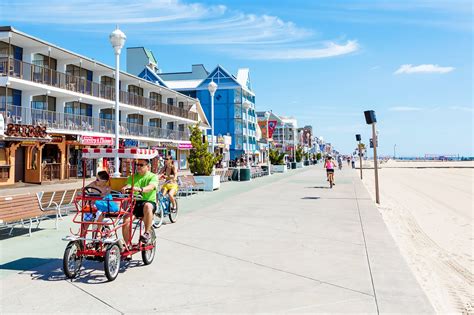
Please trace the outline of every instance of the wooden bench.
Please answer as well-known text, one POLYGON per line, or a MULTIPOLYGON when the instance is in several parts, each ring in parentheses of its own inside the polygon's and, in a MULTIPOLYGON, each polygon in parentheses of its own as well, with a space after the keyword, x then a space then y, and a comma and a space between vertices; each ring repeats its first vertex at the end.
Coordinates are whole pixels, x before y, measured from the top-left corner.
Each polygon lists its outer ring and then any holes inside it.
POLYGON ((23 194, 21 195, 2 196, 0 199, 0 227, 11 227, 9 234, 10 236, 12 234, 14 227, 21 224, 24 227, 28 221, 29 223, 29 236, 31 236, 31 231, 34 219, 37 223, 37 227, 40 225, 40 220, 48 218, 53 215, 56 217, 56 230, 58 227, 58 213, 57 209, 52 209, 42 210, 37 194, 23 194))

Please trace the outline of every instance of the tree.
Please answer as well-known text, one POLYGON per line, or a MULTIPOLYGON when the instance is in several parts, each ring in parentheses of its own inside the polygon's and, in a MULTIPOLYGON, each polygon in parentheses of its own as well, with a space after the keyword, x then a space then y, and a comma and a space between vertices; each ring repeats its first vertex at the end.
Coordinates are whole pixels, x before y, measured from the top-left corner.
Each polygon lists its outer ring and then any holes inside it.
POLYGON ((269 155, 270 161, 272 165, 284 165, 284 158, 285 154, 273 149, 270 149, 269 155))
POLYGON ((211 175, 214 165, 217 164, 220 159, 220 156, 213 156, 213 154, 208 151, 208 143, 207 139, 203 141, 203 137, 198 125, 188 126, 191 133, 190 140, 192 144, 192 148, 189 155, 188 160, 191 173, 195 175, 207 176, 211 175))
POLYGON ((303 148, 300 146, 298 146, 295 153, 296 161, 297 162, 301 162, 303 157, 303 148))

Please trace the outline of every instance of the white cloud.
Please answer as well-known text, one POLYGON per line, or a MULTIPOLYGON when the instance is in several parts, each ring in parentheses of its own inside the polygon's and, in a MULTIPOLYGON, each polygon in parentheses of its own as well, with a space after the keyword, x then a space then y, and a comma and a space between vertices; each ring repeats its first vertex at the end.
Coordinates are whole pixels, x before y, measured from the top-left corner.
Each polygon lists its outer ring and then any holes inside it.
POLYGON ((422 109, 418 107, 402 106, 397 106, 395 107, 391 107, 387 110, 391 111, 402 112, 406 112, 421 111, 422 109))
POLYGON ((442 73, 440 74, 448 73, 454 70, 456 68, 452 67, 442 67, 438 65, 428 64, 424 64, 416 66, 414 66, 410 64, 407 64, 400 66, 400 68, 393 73, 396 74, 403 74, 424 73, 442 73))
POLYGON ((474 112, 474 109, 471 107, 455 106, 451 106, 449 107, 448 108, 448 109, 453 110, 469 112, 474 112))
POLYGON ((167 45, 182 45, 209 46, 215 51, 227 53, 238 58, 266 60, 292 60, 324 58, 348 54, 358 50, 359 46, 356 40, 334 41, 323 41, 316 38, 313 30, 300 27, 290 21, 285 21, 276 16, 259 15, 237 11, 222 5, 207 5, 200 3, 190 3, 179 0, 136 0, 132 3, 124 3, 119 0, 98 1, 94 0, 51 0, 39 5, 32 0, 0 1, 0 19, 9 23, 21 22, 23 23, 67 26, 75 31, 98 32, 114 27, 116 23, 124 30, 128 38, 145 45, 149 43, 167 45))

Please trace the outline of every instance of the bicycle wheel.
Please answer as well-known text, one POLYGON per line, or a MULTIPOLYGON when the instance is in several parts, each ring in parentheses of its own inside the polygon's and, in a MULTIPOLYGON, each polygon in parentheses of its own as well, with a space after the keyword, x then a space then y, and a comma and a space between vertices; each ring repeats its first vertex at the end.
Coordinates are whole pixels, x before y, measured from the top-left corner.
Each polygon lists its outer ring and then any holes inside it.
POLYGON ((151 233, 151 240, 149 244, 143 245, 142 246, 154 245, 153 246, 151 249, 141 251, 142 257, 142 259, 145 265, 147 265, 151 264, 154 259, 156 248, 156 235, 154 230, 152 228, 151 233))
POLYGON ((77 276, 82 265, 82 256, 78 256, 77 253, 82 247, 81 241, 72 241, 68 243, 68 244, 65 250, 63 258, 63 270, 67 278, 72 279, 77 276))
POLYGON ((172 205, 170 201, 169 203, 169 218, 172 223, 175 223, 177 221, 178 215, 178 203, 177 199, 175 199, 176 207, 175 209, 172 209, 171 206, 172 205))
POLYGON ((330 187, 331 188, 333 188, 333 175, 330 175, 329 179, 330 187))
POLYGON ((162 224, 164 215, 163 211, 163 207, 161 206, 161 202, 158 202, 157 209, 154 215, 154 219, 153 226, 155 228, 159 228, 162 224))
POLYGON ((116 244, 111 244, 113 245, 109 245, 106 251, 105 256, 104 266, 105 274, 108 280, 111 281, 115 280, 117 276, 120 269, 120 267, 121 255, 119 246, 116 244))

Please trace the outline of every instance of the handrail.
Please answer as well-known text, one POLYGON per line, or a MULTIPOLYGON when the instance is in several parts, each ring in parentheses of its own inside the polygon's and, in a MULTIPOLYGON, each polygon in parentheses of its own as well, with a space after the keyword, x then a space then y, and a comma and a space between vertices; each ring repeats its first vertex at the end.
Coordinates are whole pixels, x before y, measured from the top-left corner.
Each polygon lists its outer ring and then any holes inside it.
MULTIPOLYGON (((7 104, 5 109, 4 104, 0 104, 0 112, 6 112, 6 116, 5 123, 22 124, 30 123, 33 125, 41 125, 45 126, 49 129, 62 130, 70 130, 96 132, 110 134, 115 134, 115 121, 101 118, 95 118, 88 116, 37 109, 7 104)), ((120 135, 138 136, 152 138, 161 138, 175 140, 189 140, 190 135, 189 131, 182 131, 166 129, 130 123, 120 122, 120 135)))
MULTIPOLYGON (((70 75, 51 69, 12 58, 5 58, 0 58, 0 75, 14 77, 33 82, 44 84, 71 91, 109 100, 115 101, 115 88, 110 86, 90 81, 80 77, 70 75)), ((121 103, 169 114, 196 121, 198 120, 198 114, 182 108, 164 103, 132 93, 125 91, 120 91, 119 96, 121 103)))

